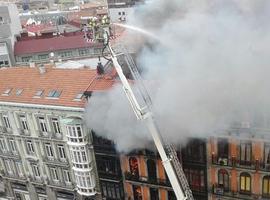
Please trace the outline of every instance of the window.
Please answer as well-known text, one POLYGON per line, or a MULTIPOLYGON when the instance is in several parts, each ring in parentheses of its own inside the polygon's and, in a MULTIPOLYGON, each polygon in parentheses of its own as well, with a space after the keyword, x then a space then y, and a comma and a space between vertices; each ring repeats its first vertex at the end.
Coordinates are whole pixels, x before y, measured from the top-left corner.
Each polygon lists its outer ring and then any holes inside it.
POLYGON ((35 152, 34 147, 32 143, 32 141, 28 140, 27 143, 27 150, 29 154, 34 154, 35 152))
POLYGON ((63 58, 68 57, 72 57, 72 51, 67 51, 65 52, 60 52, 59 55, 63 58))
POLYGON ((177 200, 175 195, 174 191, 167 191, 167 196, 168 198, 166 199, 171 200, 177 200))
POLYGON ((10 95, 10 94, 12 90, 13 89, 9 88, 5 90, 2 94, 2 95, 6 96, 10 95))
POLYGON ((0 148, 2 152, 6 152, 7 150, 6 144, 4 138, 1 138, 0 141, 0 148))
POLYGON ((229 176, 227 171, 223 169, 220 169, 218 172, 218 186, 224 189, 224 191, 228 191, 229 189, 229 176))
POLYGON ((74 142, 79 142, 77 141, 82 142, 83 140, 83 135, 81 125, 77 125, 73 126, 66 126, 67 132, 68 137, 69 141, 74 142))
POLYGON ((264 161, 266 164, 270 164, 270 144, 265 144, 264 147, 264 161))
POLYGON ((35 94, 35 97, 41 97, 44 91, 45 90, 37 90, 35 94))
POLYGON ((62 145, 58 144, 57 147, 58 145, 58 149, 59 155, 61 159, 65 159, 66 157, 64 145, 62 145))
POLYGON ((152 181, 156 182, 157 180, 157 175, 156 164, 154 160, 150 159, 147 160, 147 165, 148 179, 151 183, 152 181))
POLYGON ((188 168, 190 169, 184 169, 184 171, 186 175, 187 179, 191 189, 192 190, 200 192, 202 192, 206 191, 205 174, 204 170, 196 169, 188 168))
POLYGON ((130 156, 129 161, 130 172, 132 176, 138 177, 139 175, 138 161, 135 157, 131 157, 130 156))
POLYGON ((252 148, 251 147, 251 142, 241 142, 240 145, 240 164, 243 165, 250 165, 251 163, 251 154, 252 156, 251 152, 252 148))
POLYGON ((3 19, 0 15, 0 23, 4 22, 3 21, 3 19))
POLYGON ((41 131, 47 133, 47 129, 46 122, 44 117, 38 117, 40 129, 41 131))
POLYGON ((189 161, 193 162, 197 162, 204 163, 206 159, 206 147, 205 142, 204 140, 196 139, 191 139, 183 150, 183 159, 189 161))
POLYGON ((41 54, 43 55, 38 55, 38 59, 41 60, 45 60, 49 58, 49 54, 41 54))
POLYGON ((121 15, 121 12, 118 12, 118 15, 121 15))
POLYGON ((11 161, 9 160, 5 160, 5 164, 6 168, 8 174, 13 174, 12 165, 11 161))
POLYGON ((137 186, 133 185, 133 196, 134 200, 142 200, 142 191, 140 186, 137 186))
POLYGON ((240 192, 243 193, 251 193, 251 176, 247 173, 241 173, 240 176, 240 192))
POLYGON ((50 172, 51 174, 52 180, 57 181, 59 180, 57 170, 56 168, 50 168, 50 172))
POLYGON ((22 177, 24 176, 22 163, 20 162, 16 162, 16 168, 19 176, 22 177))
POLYGON ((57 98, 61 95, 61 91, 56 90, 52 90, 48 93, 48 97, 57 98))
POLYGON ((48 157, 53 157, 53 151, 52 147, 50 143, 46 143, 45 145, 46 153, 48 157))
POLYGON ((82 56, 89 55, 89 49, 80 49, 79 51, 79 55, 82 56))
POLYGON ((125 15, 125 12, 122 12, 122 15, 125 15))
POLYGON ((54 133, 61 133, 59 124, 59 120, 56 118, 51 118, 51 121, 54 133))
POLYGON ((229 147, 228 140, 229 139, 218 139, 218 157, 221 158, 228 158, 229 147))
POLYGON ((6 128, 11 128, 8 116, 7 115, 3 115, 3 119, 4 125, 6 128))
POLYGON ((87 161, 86 153, 85 151, 85 147, 72 147, 71 152, 72 150, 73 160, 74 162, 79 163, 83 163, 81 162, 86 163, 87 161))
POLYGON ((75 96, 74 100, 80 101, 82 98, 84 94, 85 93, 81 92, 79 93, 75 96))
POLYGON ((16 96, 20 96, 22 94, 23 90, 24 89, 17 89, 16 92, 16 96))
POLYGON ((35 177, 40 177, 40 171, 38 166, 37 165, 33 165, 32 167, 33 173, 35 177))
POLYGON ((10 150, 14 153, 18 152, 17 151, 16 146, 14 139, 10 139, 9 142, 10 150))
POLYGON ((70 172, 67 170, 63 170, 64 180, 66 183, 70 183, 71 181, 70 172))
POLYGON ((265 176, 263 179, 263 185, 262 188, 263 186, 262 195, 265 197, 270 197, 270 176, 265 176))
POLYGON ((27 57, 22 57, 22 62, 30 62, 32 60, 32 56, 25 56, 27 57))
POLYGON ((24 130, 29 130, 28 127, 27 120, 25 115, 19 115, 20 122, 21 124, 21 128, 24 130))
POLYGON ((157 188, 150 188, 150 200, 159 200, 159 193, 157 188))

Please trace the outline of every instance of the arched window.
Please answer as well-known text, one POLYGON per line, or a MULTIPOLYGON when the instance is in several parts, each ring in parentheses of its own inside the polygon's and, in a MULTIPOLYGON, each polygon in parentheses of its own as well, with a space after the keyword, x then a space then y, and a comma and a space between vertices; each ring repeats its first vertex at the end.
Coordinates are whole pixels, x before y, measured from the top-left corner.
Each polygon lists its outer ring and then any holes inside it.
POLYGON ((228 191, 229 189, 229 176, 228 172, 224 169, 220 169, 218 172, 218 186, 223 188, 225 190, 223 191, 228 191))
POLYGON ((130 171, 131 175, 135 177, 139 177, 139 171, 138 160, 134 157, 130 157, 129 159, 129 163, 130 171))
POLYGON ((247 173, 241 173, 240 176, 240 192, 243 193, 249 193, 247 194, 251 193, 251 176, 247 173))
POLYGON ((148 178, 149 181, 151 182, 155 182, 157 179, 156 166, 156 162, 154 160, 150 159, 148 159, 147 162, 148 178))
POLYGON ((263 187, 262 193, 264 197, 270 197, 270 176, 265 176, 263 179, 263 183, 262 187, 263 187))

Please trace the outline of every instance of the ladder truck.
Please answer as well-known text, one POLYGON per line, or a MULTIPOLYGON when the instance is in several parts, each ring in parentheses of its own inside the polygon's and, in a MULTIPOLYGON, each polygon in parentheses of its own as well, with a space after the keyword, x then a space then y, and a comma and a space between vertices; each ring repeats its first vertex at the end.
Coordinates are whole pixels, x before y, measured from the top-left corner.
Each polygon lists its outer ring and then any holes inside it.
POLYGON ((115 69, 116 70, 122 84, 123 89, 130 104, 138 120, 142 120, 148 128, 149 133, 150 132, 162 161, 164 167, 171 184, 177 200, 194 200, 192 193, 187 180, 184 173, 182 166, 178 159, 176 151, 173 145, 168 143, 165 143, 160 133, 160 131, 155 121, 152 110, 152 103, 151 98, 144 85, 141 77, 137 67, 133 59, 124 46, 118 45, 111 45, 110 40, 110 35, 108 26, 104 24, 94 30, 97 31, 98 29, 98 34, 94 34, 100 38, 93 38, 104 43, 103 53, 105 49, 110 53, 108 58, 103 55, 106 59, 112 62, 115 69), (124 59, 132 75, 139 92, 140 98, 140 103, 126 77, 120 64, 118 59, 121 55, 124 59), (101 35, 103 35, 101 39, 100 37, 101 35))

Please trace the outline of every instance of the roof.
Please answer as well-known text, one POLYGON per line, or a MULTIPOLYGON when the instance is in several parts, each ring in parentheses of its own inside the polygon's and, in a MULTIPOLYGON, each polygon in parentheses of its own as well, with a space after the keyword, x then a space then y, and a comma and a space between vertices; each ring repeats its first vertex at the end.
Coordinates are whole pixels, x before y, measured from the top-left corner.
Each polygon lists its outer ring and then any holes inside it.
POLYGON ((103 44, 95 43, 86 43, 83 37, 83 34, 76 34, 78 35, 74 35, 64 36, 62 35, 57 37, 47 38, 17 41, 15 44, 14 51, 15 56, 16 55, 21 55, 37 53, 45 52, 49 52, 63 50, 74 49, 78 48, 95 47, 101 47, 102 45, 103 44))
POLYGON ((107 75, 101 77, 97 76, 96 70, 87 68, 79 69, 62 69, 50 67, 46 67, 46 72, 42 74, 39 71, 38 67, 13 67, 9 68, 0 68, 0 102, 10 102, 32 104, 52 105, 57 106, 80 107, 84 107, 85 103, 85 100, 74 100, 77 95, 86 91, 102 91, 110 89, 115 81, 107 75), (49 98, 48 95, 51 90, 57 90, 61 93, 59 98, 49 98), (34 97, 38 90, 43 90, 43 93, 40 98, 34 97), (8 89, 12 89, 8 95, 2 95, 8 89), (24 89, 20 95, 16 94, 19 89, 24 89))

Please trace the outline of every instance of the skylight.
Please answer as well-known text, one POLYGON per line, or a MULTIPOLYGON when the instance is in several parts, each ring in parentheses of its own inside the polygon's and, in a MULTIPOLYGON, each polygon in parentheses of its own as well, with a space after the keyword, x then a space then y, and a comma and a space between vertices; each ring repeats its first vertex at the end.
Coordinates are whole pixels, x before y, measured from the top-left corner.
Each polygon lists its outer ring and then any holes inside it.
POLYGON ((41 97, 44 91, 45 90, 37 90, 35 94, 35 97, 41 97))
POLYGON ((58 98, 61 94, 61 91, 56 90, 52 90, 48 93, 48 97, 58 98))
POLYGON ((2 95, 6 95, 7 97, 9 95, 12 89, 10 88, 9 88, 5 90, 2 95))
POLYGON ((22 94, 23 90, 24 89, 17 89, 16 94, 18 96, 20 96, 22 94))

